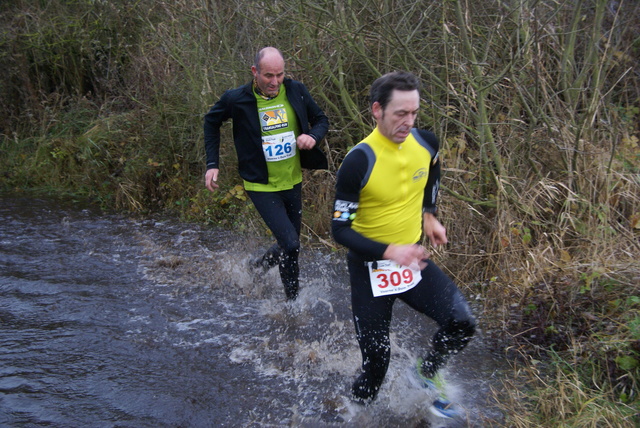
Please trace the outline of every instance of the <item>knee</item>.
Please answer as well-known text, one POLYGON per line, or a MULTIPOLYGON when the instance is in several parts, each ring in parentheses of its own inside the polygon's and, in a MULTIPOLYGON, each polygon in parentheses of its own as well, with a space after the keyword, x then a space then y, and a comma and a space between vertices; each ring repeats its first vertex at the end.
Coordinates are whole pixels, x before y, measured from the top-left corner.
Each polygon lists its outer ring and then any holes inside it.
POLYGON ((453 333, 455 332, 457 337, 470 337, 474 335, 476 330, 476 321, 466 300, 460 295, 455 304, 453 310, 453 316, 451 321, 447 327, 447 330, 453 333))
POLYGON ((298 238, 293 239, 293 238, 286 241, 281 244, 282 250, 284 254, 290 257, 295 256, 299 253, 300 247, 300 242, 298 238))
POLYGON ((464 349, 471 339, 475 332, 476 327, 475 322, 471 317, 467 319, 459 320, 452 320, 448 323, 440 328, 433 338, 433 342, 434 346, 439 353, 446 354, 455 354, 464 349))
POLYGON ((460 349, 464 348, 476 331, 476 322, 471 312, 469 305, 465 300, 461 298, 456 303, 453 308, 452 315, 448 322, 442 325, 436 336, 436 342, 443 341, 442 345, 452 349, 460 349))

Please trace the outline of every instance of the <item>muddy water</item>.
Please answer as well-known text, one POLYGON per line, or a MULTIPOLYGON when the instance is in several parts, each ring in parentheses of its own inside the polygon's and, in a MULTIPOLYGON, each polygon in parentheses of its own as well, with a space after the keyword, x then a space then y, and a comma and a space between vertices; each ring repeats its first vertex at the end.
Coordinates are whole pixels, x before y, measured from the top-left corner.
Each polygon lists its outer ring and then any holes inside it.
POLYGON ((500 387, 502 362, 488 350, 480 335, 446 369, 450 393, 465 411, 464 417, 448 422, 431 416, 427 409, 428 393, 413 386, 406 372, 416 357, 427 349, 436 326, 398 302, 392 325, 392 358, 389 373, 376 402, 366 408, 351 403, 347 393, 361 362, 350 314, 346 265, 340 256, 304 247, 301 257, 301 295, 295 303, 285 303, 276 268, 264 275, 252 275, 245 267, 248 257, 270 243, 228 232, 170 220, 148 219, 142 220, 107 214, 71 202, 0 195, 0 426, 111 427, 267 427, 284 426, 334 427, 401 427, 488 426, 502 419, 489 400, 490 387, 500 387))

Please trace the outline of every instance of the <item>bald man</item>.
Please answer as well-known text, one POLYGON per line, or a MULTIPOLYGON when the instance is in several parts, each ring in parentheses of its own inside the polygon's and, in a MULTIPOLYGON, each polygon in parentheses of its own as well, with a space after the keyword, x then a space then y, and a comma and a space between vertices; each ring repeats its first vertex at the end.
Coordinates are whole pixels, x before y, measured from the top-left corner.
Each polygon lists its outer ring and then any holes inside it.
POLYGON ((319 147, 320 140, 326 135, 329 125, 328 119, 302 83, 285 77, 285 62, 282 53, 274 47, 265 47, 256 54, 252 67, 253 81, 234 89, 227 90, 204 117, 204 137, 207 166, 205 185, 209 191, 216 192, 219 172, 220 126, 230 118, 233 124, 233 136, 238 162, 238 170, 248 195, 277 241, 261 256, 251 261, 253 267, 266 271, 277 264, 287 300, 295 300, 299 290, 299 267, 300 236, 302 208, 301 186, 303 169, 326 169, 328 165, 326 157, 319 147))

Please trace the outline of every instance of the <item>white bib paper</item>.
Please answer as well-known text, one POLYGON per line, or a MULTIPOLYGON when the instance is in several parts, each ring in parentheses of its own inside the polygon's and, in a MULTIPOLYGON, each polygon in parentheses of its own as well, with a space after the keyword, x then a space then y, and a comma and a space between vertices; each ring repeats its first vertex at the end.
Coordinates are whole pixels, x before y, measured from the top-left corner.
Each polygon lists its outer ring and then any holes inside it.
POLYGON ((273 162, 288 159, 296 155, 296 140, 294 132, 285 132, 280 134, 263 136, 262 139, 262 146, 264 153, 267 162, 273 162))
POLYGON ((383 296, 402 293, 415 287, 421 279, 421 271, 418 269, 413 269, 409 267, 400 265, 390 260, 380 260, 376 262, 367 262, 373 295, 375 297, 383 296), (374 263, 378 264, 374 270, 374 263))

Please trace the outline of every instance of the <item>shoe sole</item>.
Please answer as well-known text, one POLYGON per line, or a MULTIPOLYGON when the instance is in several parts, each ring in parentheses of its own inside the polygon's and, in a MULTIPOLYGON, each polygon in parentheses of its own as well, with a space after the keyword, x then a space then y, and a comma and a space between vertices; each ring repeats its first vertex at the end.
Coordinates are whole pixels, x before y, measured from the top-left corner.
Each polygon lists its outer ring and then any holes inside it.
POLYGON ((454 418, 459 415, 459 412, 452 408, 453 409, 447 409, 446 413, 442 411, 432 404, 429 408, 430 412, 436 416, 446 419, 450 419, 454 418))

